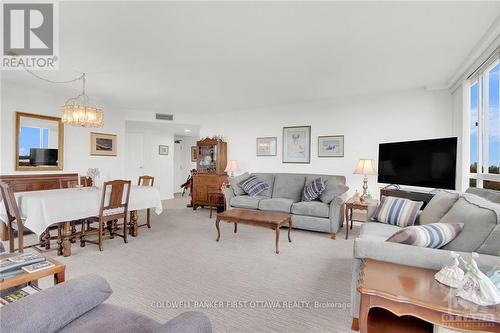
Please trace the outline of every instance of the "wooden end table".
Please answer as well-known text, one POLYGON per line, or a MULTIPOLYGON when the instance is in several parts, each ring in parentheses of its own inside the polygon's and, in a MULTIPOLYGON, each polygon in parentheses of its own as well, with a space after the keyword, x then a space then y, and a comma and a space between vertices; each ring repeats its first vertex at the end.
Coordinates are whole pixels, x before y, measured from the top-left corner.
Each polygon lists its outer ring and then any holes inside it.
POLYGON ((368 202, 359 202, 355 201, 352 197, 345 202, 345 218, 346 224, 345 233, 345 237, 346 241, 348 239, 348 235, 349 229, 351 229, 352 231, 353 225, 353 210, 359 210, 366 211, 368 214, 369 207, 375 207, 378 205, 378 201, 376 200, 368 202), (349 226, 349 221, 350 223, 350 227, 349 226))
POLYGON ((212 208, 216 207, 219 212, 219 208, 222 208, 222 210, 225 210, 225 202, 224 195, 222 192, 218 191, 212 191, 214 192, 209 192, 208 197, 209 217, 212 218, 212 208))
POLYGON ((500 332, 500 305, 486 307, 477 305, 456 296, 457 290, 441 284, 434 279, 434 270, 383 262, 369 259, 364 259, 358 290, 361 295, 359 326, 361 333, 375 333, 379 332, 390 333, 403 332, 408 333, 433 332, 433 324, 453 329, 486 332, 500 332))
POLYGON ((219 224, 221 220, 230 223, 234 223, 234 233, 237 233, 237 225, 238 223, 269 228, 275 230, 276 238, 275 237, 276 254, 279 254, 279 249, 280 227, 288 224, 288 239, 291 243, 291 233, 292 225, 291 216, 288 214, 275 212, 239 209, 233 209, 217 214, 217 218, 215 223, 217 231, 217 236, 216 241, 220 241, 220 229, 219 224))
MULTIPOLYGON (((31 273, 26 272, 6 279, 2 282, 0 282, 0 291, 2 291, 14 287, 22 285, 26 283, 36 283, 39 279, 53 275, 54 279, 54 284, 64 283, 65 279, 65 265, 51 258, 47 258, 47 260, 55 265, 55 266, 37 272, 31 273)), ((2 259, 5 258, 2 254, 2 259)))

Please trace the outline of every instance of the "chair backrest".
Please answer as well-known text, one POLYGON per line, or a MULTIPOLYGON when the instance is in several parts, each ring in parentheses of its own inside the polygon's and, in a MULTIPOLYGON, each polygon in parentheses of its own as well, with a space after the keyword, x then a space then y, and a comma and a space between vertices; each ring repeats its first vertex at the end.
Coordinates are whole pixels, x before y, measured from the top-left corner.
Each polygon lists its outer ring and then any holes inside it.
MULTIPOLYGON (((21 216, 14 193, 12 189, 6 182, 0 181, 0 190, 2 198, 5 208, 8 220, 9 229, 12 230, 13 224, 16 224, 18 233, 18 245, 19 252, 23 252, 24 248, 23 239, 24 228, 21 216)), ((11 230, 10 238, 10 252, 14 252, 14 241, 12 238, 13 234, 11 230)))
POLYGON ((127 213, 130 194, 131 184, 131 180, 114 180, 112 181, 104 182, 103 187, 101 201, 100 213, 100 217, 104 216, 113 215, 113 216, 125 214, 127 213))
MULTIPOLYGON (((59 187, 60 189, 69 188, 78 188, 78 181, 77 179, 73 179, 67 180, 60 179, 59 182, 59 187)), ((87 177, 80 177, 80 186, 85 187, 89 187, 91 182, 89 178, 87 177)))
POLYGON ((154 182, 154 177, 150 176, 148 176, 144 175, 139 177, 138 185, 141 186, 153 186, 154 182))

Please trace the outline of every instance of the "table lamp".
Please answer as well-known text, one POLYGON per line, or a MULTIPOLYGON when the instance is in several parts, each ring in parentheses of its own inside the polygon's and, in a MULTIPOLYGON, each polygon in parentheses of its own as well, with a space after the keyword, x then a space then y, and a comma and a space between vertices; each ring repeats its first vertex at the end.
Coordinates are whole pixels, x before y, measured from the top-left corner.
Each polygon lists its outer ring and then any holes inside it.
POLYGON ((374 166, 374 160, 372 159, 360 159, 354 171, 354 174, 360 174, 364 175, 363 184, 363 195, 364 197, 367 193, 368 185, 368 180, 367 175, 376 175, 376 172, 374 166))
POLYGON ((225 171, 226 172, 230 174, 230 177, 234 177, 234 172, 240 171, 239 170, 239 166, 237 161, 235 160, 229 160, 227 163, 227 165, 225 171))

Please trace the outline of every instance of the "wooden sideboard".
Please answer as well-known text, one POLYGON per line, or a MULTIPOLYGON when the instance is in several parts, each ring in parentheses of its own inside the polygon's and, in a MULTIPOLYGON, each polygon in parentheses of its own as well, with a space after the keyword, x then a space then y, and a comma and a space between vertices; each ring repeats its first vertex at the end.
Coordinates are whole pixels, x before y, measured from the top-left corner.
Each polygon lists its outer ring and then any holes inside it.
MULTIPOLYGON (((58 189, 62 187, 68 187, 68 183, 75 182, 73 183, 78 183, 78 179, 79 175, 76 173, 60 173, 58 174, 30 174, 26 175, 22 174, 10 175, 0 175, 0 181, 7 183, 11 187, 14 192, 20 192, 58 189)), ((1 221, 2 227, 2 235, 1 240, 5 241, 9 239, 9 233, 6 224, 1 221)), ((92 182, 90 178, 86 177, 80 177, 80 182, 86 186, 91 186, 92 182)))
POLYGON ((223 140, 207 138, 197 142, 197 173, 193 175, 192 194, 192 203, 194 211, 199 206, 209 206, 209 193, 213 192, 220 191, 223 183, 227 181, 227 175, 225 172, 227 161, 227 144, 223 140))

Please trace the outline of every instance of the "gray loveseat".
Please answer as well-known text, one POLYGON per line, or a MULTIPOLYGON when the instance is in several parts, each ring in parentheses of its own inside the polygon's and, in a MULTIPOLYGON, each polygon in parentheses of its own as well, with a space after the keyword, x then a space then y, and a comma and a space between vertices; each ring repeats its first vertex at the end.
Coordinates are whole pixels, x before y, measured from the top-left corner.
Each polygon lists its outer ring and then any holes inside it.
POLYGON ((112 290, 108 283, 101 277, 94 275, 88 275, 68 281, 4 306, 0 308, 0 332, 5 333, 47 333, 58 332, 63 333, 78 332, 85 333, 89 332, 96 333, 103 332, 138 333, 142 332, 155 333, 212 333, 211 324, 207 316, 200 312, 185 312, 167 322, 162 324, 146 316, 116 305, 102 303, 111 295, 112 290))
POLYGON ((271 187, 259 195, 252 197, 246 194, 237 184, 248 176, 247 174, 229 179, 230 187, 225 190, 226 209, 236 208, 283 212, 292 214, 292 223, 294 228, 330 233, 334 240, 344 218, 344 203, 346 199, 348 188, 345 184, 345 177, 332 175, 308 174, 264 173, 253 173, 260 179, 267 183, 271 187), (304 186, 320 176, 326 182, 326 188, 318 200, 307 202, 302 202, 302 195, 304 186))
POLYGON ((396 243, 385 241, 401 228, 396 226, 375 222, 367 222, 362 225, 359 237, 354 242, 354 253, 353 272, 351 286, 351 311, 354 321, 359 317, 360 296, 357 290, 363 259, 371 259, 399 264, 438 270, 451 262, 450 252, 455 251, 468 258, 471 252, 476 252, 480 255, 477 261, 479 266, 484 272, 500 264, 500 192, 469 188, 465 193, 442 191, 437 193, 417 218, 416 224, 425 224, 439 222, 453 222, 464 223, 464 227, 461 233, 452 241, 439 250, 396 243))

